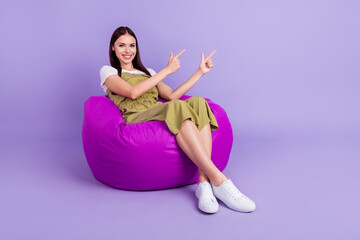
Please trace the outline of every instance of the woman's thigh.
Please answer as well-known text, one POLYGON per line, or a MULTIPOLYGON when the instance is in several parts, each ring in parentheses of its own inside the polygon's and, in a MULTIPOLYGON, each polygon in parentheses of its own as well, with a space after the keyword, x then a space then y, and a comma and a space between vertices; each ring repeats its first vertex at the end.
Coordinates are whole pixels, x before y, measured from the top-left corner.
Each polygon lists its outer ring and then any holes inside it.
POLYGON ((163 121, 169 118, 170 112, 173 116, 175 114, 174 113, 182 111, 185 107, 185 109, 189 109, 191 111, 189 108, 191 108, 187 102, 180 100, 173 100, 161 104, 143 112, 129 116, 127 119, 128 124, 142 122, 154 120, 159 120, 163 121))

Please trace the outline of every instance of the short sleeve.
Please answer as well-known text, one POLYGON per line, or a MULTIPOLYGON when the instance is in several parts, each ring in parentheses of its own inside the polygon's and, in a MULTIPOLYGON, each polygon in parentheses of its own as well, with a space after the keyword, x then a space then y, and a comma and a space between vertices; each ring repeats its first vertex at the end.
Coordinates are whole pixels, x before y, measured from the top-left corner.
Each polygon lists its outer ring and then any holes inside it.
POLYGON ((100 84, 106 94, 107 88, 105 84, 104 84, 106 79, 111 75, 116 74, 114 75, 118 75, 118 70, 112 66, 104 65, 100 70, 100 77, 101 81, 100 84))
POLYGON ((147 68, 147 69, 151 75, 152 76, 156 75, 156 73, 153 69, 149 68, 147 68))

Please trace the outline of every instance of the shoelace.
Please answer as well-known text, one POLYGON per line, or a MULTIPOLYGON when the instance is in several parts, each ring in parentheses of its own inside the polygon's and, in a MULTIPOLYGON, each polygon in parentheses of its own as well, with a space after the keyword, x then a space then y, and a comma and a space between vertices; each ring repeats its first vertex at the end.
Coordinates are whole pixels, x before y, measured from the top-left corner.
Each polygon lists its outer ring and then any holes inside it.
POLYGON ((247 198, 244 194, 240 192, 234 184, 230 184, 229 182, 228 187, 229 188, 224 188, 233 198, 237 200, 237 199, 242 198, 247 198), (230 191, 227 191, 228 190, 230 191))

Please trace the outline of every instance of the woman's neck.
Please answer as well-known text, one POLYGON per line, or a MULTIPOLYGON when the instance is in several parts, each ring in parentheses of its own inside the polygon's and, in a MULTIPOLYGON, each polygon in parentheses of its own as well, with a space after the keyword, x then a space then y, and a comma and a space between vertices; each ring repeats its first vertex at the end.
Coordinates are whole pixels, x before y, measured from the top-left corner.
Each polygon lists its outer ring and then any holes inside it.
POLYGON ((131 62, 130 64, 126 65, 121 65, 121 68, 128 71, 133 71, 138 70, 134 68, 131 62))

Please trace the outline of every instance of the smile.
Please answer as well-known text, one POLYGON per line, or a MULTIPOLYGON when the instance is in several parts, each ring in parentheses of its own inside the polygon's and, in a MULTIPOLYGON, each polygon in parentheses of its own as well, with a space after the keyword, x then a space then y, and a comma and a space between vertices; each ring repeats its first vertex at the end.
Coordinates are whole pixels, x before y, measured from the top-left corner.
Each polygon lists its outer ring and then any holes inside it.
POLYGON ((132 56, 133 55, 121 55, 126 59, 130 59, 132 56))

